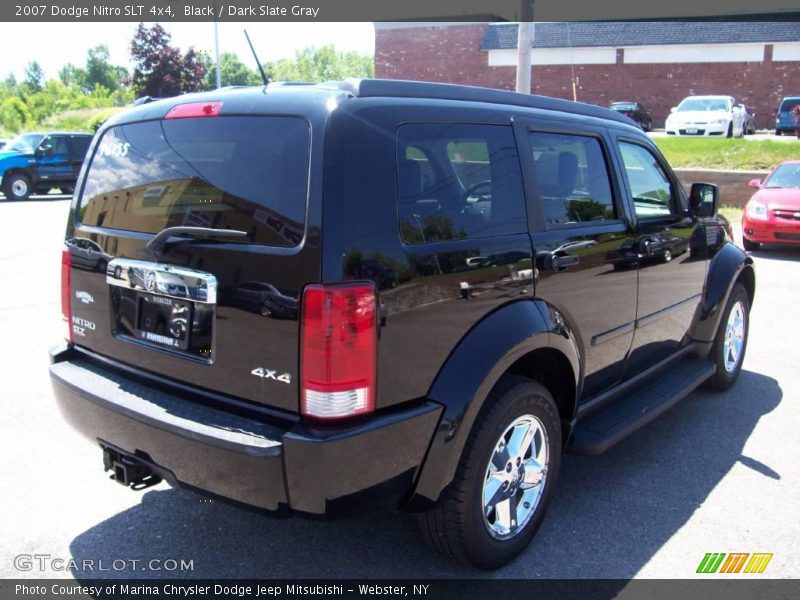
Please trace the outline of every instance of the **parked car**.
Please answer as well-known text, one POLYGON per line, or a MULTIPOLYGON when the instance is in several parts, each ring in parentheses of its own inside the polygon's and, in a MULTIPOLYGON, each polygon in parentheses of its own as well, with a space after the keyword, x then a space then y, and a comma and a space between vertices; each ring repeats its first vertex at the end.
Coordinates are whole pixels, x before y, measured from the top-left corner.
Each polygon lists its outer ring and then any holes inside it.
POLYGON ((750 182, 750 186, 759 190, 749 199, 742 217, 743 243, 745 249, 751 251, 758 250, 763 243, 777 243, 800 244, 800 160, 781 162, 763 181, 755 179, 750 182))
POLYGON ((18 200, 26 200, 32 193, 47 193, 52 189, 58 188, 64 193, 70 194, 74 193, 74 186, 92 138, 92 133, 52 132, 50 133, 24 133, 11 140, 0 152, 0 187, 7 199, 18 200))
POLYGON ((775 131, 776 135, 781 135, 785 134, 794 135, 798 126, 791 112, 795 107, 800 106, 800 96, 790 96, 782 99, 776 111, 775 131))
POLYGON ((649 110, 645 106, 638 102, 630 101, 618 101, 610 103, 609 108, 627 116, 636 122, 644 131, 648 132, 652 130, 652 117, 649 110))
POLYGON ((266 317, 296 319, 298 302, 296 298, 283 293, 272 284, 254 281, 246 281, 238 285, 234 293, 234 303, 252 312, 257 312, 266 317))
POLYGON ((271 511, 329 516, 379 509, 417 513, 430 542, 447 556, 483 569, 499 568, 524 550, 541 524, 557 481, 562 453, 600 454, 677 403, 700 385, 724 391, 736 382, 744 361, 755 282, 752 258, 732 244, 724 243, 714 258, 680 256, 697 228, 715 213, 719 195, 714 184, 693 183, 689 196, 653 142, 627 118, 612 110, 558 99, 457 85, 364 79, 314 85, 229 88, 157 101, 116 114, 99 131, 68 217, 66 239, 91 236, 113 257, 105 274, 75 268, 68 249, 62 255, 62 313, 66 326, 64 346, 53 351, 50 372, 57 403, 68 422, 96 445, 113 480, 138 490, 163 480, 271 511), (298 302, 298 320, 253 318, 216 292, 263 280, 298 302), (469 183, 461 179, 451 147, 465 144, 481 159, 472 162, 469 183), (607 252, 636 244, 638 265, 615 271, 607 252), (363 259, 391 263, 402 279, 351 270, 363 259), (483 181, 485 211, 468 211, 474 181, 483 181), (181 226, 193 211, 202 211, 207 227, 181 226), (385 304, 397 326, 380 327, 385 304), (488 257, 480 269, 469 269, 467 258, 488 257), (146 190, 167 185, 165 194, 146 198, 146 190), (178 276, 185 289, 158 285, 178 276), (298 236, 280 235, 289 226, 298 236))
POLYGON ((713 136, 740 137, 744 135, 745 115, 732 96, 690 96, 681 101, 679 105, 671 109, 671 113, 666 120, 665 128, 668 135, 689 136, 713 136))
POLYGON ((103 251, 102 247, 91 239, 70 237, 65 240, 66 247, 70 249, 71 255, 71 260, 73 265, 95 270, 105 274, 106 272, 108 263, 113 257, 103 251))
POLYGON ((741 110, 744 117, 744 124, 743 135, 752 135, 756 133, 755 114, 751 114, 748 108, 745 104, 738 104, 741 110))

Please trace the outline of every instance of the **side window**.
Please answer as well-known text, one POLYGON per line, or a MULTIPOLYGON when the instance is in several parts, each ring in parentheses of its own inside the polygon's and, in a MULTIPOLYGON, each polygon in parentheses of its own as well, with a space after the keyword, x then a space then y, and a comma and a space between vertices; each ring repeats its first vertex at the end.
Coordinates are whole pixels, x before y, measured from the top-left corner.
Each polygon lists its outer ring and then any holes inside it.
POLYGON ((71 159, 82 161, 86 156, 91 140, 91 138, 84 136, 76 136, 71 138, 71 159))
POLYGON ((620 141, 620 149, 630 190, 632 195, 636 214, 639 219, 656 218, 661 218, 677 213, 674 209, 675 205, 671 183, 654 155, 646 147, 620 141))
POLYGON ((66 137, 62 136, 47 136, 42 142, 40 146, 46 156, 67 155, 69 151, 66 137))
POLYGON ((406 243, 414 244, 520 233, 527 231, 526 211, 519 164, 513 132, 510 126, 470 124, 406 124, 397 129, 397 161, 398 208, 401 236, 406 243))
POLYGON ((530 135, 536 177, 538 184, 546 228, 551 228, 568 225, 572 226, 584 223, 593 223, 617 219, 606 162, 600 141, 593 137, 568 134, 539 132, 533 131, 530 135))

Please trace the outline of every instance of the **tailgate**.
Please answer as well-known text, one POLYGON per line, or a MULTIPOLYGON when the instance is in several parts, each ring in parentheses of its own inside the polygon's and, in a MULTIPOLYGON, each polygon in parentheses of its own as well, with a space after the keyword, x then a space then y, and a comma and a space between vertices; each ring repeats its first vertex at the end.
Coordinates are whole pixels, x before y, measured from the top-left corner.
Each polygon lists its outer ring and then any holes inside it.
POLYGON ((111 358, 179 382, 294 412, 298 411, 298 302, 303 285, 320 280, 319 249, 305 243, 309 183, 310 127, 303 118, 276 116, 216 116, 212 118, 164 119, 111 126, 97 142, 92 161, 86 172, 74 222, 69 225, 66 243, 72 257, 71 299, 74 344, 111 358), (196 227, 244 232, 246 237, 221 236, 214 239, 176 234, 161 251, 154 254, 145 247, 152 236, 169 227, 196 227))

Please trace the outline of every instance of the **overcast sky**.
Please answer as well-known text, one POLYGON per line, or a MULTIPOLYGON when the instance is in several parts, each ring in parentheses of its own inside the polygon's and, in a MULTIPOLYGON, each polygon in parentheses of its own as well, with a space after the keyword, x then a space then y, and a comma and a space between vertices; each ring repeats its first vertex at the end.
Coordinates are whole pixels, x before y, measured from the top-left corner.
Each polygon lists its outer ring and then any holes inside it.
MULTIPOLYGON (((79 66, 84 66, 88 49, 103 43, 109 47, 111 63, 130 67, 128 48, 136 28, 137 23, 14 23, 2 22, 0 26, 0 40, 4 49, 0 67, 0 78, 4 78, 9 72, 14 72, 18 80, 23 80, 25 67, 30 61, 37 60, 45 71, 47 78, 56 78, 59 68, 70 61, 79 66)), ((292 57, 296 51, 312 45, 319 46, 332 43, 343 52, 353 50, 370 54, 374 53, 374 29, 372 23, 251 23, 219 23, 220 52, 235 52, 250 67, 256 67, 242 31, 246 27, 262 63, 292 57)), ((171 35, 173 44, 184 50, 191 46, 198 50, 204 50, 213 56, 214 31, 212 23, 174 23, 161 23, 171 35)))

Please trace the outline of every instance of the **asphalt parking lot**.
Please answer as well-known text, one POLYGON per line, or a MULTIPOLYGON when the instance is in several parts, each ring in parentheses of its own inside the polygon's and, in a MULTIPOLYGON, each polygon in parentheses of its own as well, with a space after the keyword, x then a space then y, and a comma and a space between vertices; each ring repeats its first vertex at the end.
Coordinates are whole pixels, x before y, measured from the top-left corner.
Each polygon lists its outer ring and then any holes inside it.
POLYGON ((646 578, 695 578, 695 570, 706 552, 773 552, 765 577, 800 577, 800 435, 800 389, 797 341, 800 330, 800 248, 773 247, 754 254, 757 265, 757 290, 744 369, 737 387, 722 395, 698 391, 656 421, 599 457, 566 456, 548 517, 531 547, 514 563, 493 574, 476 573, 447 562, 423 545, 409 516, 376 514, 330 522, 299 519, 277 520, 161 484, 140 494, 123 488, 103 475, 100 451, 68 428, 56 410, 47 373, 49 349, 61 336, 59 296, 60 253, 69 201, 52 196, 19 203, 0 201, 0 221, 6 224, 0 240, 0 328, 3 338, 0 353, 3 417, 0 421, 0 445, 3 509, 0 513, 0 577, 88 577, 99 576, 154 577, 353 577, 646 578), (84 561, 126 561, 121 571, 71 571, 53 559, 84 561), (193 561, 193 571, 141 570, 152 560, 193 561), (20 555, 47 556, 33 561, 14 560, 20 555))

